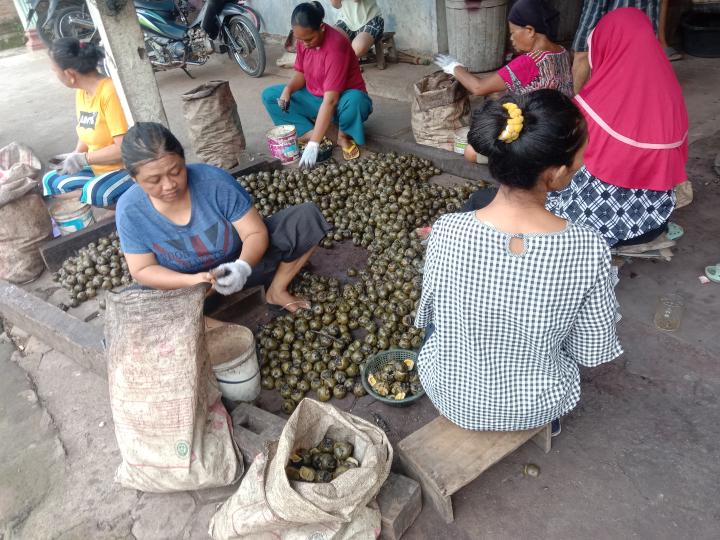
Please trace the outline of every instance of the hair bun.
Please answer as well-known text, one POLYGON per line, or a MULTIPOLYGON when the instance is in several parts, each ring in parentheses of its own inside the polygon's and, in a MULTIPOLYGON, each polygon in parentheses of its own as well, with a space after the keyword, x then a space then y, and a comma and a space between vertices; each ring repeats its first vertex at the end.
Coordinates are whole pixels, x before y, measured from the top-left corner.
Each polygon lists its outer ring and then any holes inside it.
POLYGON ((313 2, 312 0, 312 4, 320 14, 321 18, 324 18, 325 14, 325 11, 323 5, 318 0, 314 0, 313 2))

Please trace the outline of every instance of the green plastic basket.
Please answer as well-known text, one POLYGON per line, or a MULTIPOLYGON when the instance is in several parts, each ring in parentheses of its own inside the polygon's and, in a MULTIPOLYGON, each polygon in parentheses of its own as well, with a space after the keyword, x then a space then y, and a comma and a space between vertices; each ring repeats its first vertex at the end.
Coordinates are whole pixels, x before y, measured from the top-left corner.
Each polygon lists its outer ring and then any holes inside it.
POLYGON ((392 349, 390 350, 381 352, 368 360, 362 368, 361 379, 363 385, 367 393, 377 400, 388 405, 398 407, 404 407, 410 405, 422 397, 425 393, 424 389, 417 394, 412 395, 400 401, 381 396, 375 392, 368 381, 368 377, 369 373, 378 371, 386 364, 399 360, 411 359, 416 363, 418 355, 415 351, 400 349, 392 349))

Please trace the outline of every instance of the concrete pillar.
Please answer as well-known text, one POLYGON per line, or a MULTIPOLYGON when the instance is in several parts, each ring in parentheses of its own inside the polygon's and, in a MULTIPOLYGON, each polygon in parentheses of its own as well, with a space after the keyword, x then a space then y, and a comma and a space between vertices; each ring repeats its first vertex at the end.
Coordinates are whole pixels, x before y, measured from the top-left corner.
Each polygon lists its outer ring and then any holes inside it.
POLYGON ((129 125, 142 120, 157 122, 169 126, 153 70, 145 52, 143 34, 138 22, 137 15, 132 1, 127 1, 117 13, 111 12, 104 0, 87 0, 89 11, 94 22, 99 31, 106 54, 108 67, 124 109, 129 125))

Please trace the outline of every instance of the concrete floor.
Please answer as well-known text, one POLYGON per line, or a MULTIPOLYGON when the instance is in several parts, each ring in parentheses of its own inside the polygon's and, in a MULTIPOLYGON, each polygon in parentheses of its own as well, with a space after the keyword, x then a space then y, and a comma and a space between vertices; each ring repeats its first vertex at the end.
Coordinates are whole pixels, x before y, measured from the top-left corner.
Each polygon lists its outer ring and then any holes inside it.
MULTIPOLYGON (((464 538, 717 538, 720 522, 718 479, 720 475, 720 337, 720 285, 699 283, 704 266, 720 261, 720 180, 711 167, 720 146, 719 60, 689 58, 674 65, 684 88, 691 120, 689 176, 697 190, 694 204, 678 211, 673 219, 686 229, 672 262, 637 261, 622 267, 618 295, 623 315, 619 330, 626 353, 616 362, 583 373, 583 396, 580 406, 565 420, 562 435, 553 440, 553 451, 546 456, 533 446, 521 448, 454 496, 456 522, 448 526, 427 506, 405 537, 413 539, 464 538), (686 309, 681 329, 671 335, 654 329, 652 318, 659 295, 677 291, 685 298, 686 309), (524 463, 538 463, 542 472, 537 479, 522 476, 524 463)), ((202 538, 216 502, 227 496, 227 492, 145 495, 121 489, 111 481, 119 456, 114 440, 105 381, 37 341, 14 330, 12 339, 25 350, 16 353, 0 333, 0 370, 7 375, 0 384, 0 534, 12 538, 202 538)), ((0 78, 5 84, 5 96, 0 105, 0 146, 17 139, 33 146, 44 160, 73 145, 72 93, 52 78, 45 55, 23 55, 0 58, 0 78)), ((260 104, 259 93, 264 86, 282 82, 288 73, 273 69, 259 81, 245 76, 225 57, 193 71, 199 79, 192 81, 179 71, 157 75, 172 127, 182 141, 187 141, 179 95, 206 79, 229 78, 238 104, 250 151, 264 150, 263 132, 271 125, 260 104)), ((409 138, 409 103, 375 97, 375 112, 368 123, 369 132, 409 138)), ((359 401, 356 412, 377 411, 390 422, 392 443, 422 423, 430 404, 422 403, 404 411, 359 401)), ((371 66, 365 72, 373 88, 397 97, 428 69, 400 64, 381 73, 371 66)))

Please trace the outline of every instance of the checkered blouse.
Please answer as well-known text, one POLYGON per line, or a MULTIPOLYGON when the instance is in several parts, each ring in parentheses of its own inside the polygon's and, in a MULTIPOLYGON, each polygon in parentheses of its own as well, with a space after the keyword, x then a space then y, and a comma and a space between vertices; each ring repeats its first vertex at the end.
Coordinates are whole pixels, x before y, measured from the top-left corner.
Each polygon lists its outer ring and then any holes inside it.
POLYGON ((443 416, 465 429, 503 431, 527 429, 543 425, 573 409, 580 397, 580 381, 578 365, 595 366, 612 360, 623 353, 615 332, 615 298, 608 246, 598 234, 587 228, 569 223, 565 231, 547 234, 524 235, 525 251, 514 255, 508 247, 512 236, 476 219, 473 212, 444 215, 433 227, 426 255, 423 289, 415 323, 419 327, 434 326, 434 331, 420 351, 418 368, 422 383, 430 399, 443 416))

